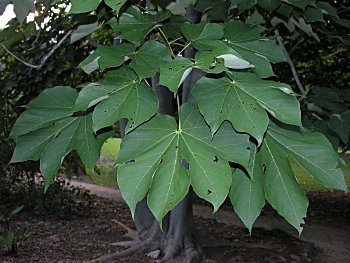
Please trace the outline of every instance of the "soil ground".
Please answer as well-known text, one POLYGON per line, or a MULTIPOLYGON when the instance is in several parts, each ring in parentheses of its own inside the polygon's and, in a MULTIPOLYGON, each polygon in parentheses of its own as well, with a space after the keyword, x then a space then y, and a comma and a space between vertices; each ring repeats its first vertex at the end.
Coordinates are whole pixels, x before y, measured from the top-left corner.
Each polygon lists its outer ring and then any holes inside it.
MULTIPOLYGON (((250 263, 257 262, 320 262, 341 263, 350 262, 350 194, 337 191, 315 191, 307 193, 310 199, 310 206, 303 234, 299 238, 297 232, 268 206, 264 208, 263 213, 257 221, 251 236, 228 204, 224 204, 222 209, 216 214, 212 214, 212 210, 205 202, 195 199, 194 211, 199 240, 203 247, 208 259, 221 263, 242 262, 250 263)), ((83 262, 105 254, 114 252, 120 248, 113 247, 110 243, 128 240, 125 236, 126 230, 112 220, 116 220, 133 229, 133 223, 127 206, 122 200, 118 190, 74 181, 73 184, 82 186, 91 190, 92 193, 99 196, 93 206, 82 216, 72 218, 69 214, 62 217, 28 217, 21 215, 12 222, 12 226, 25 229, 25 234, 17 243, 17 254, 0 258, 0 262, 16 262, 20 263, 37 262, 83 262)), ((136 254, 131 257, 117 260, 122 263, 127 262, 156 262, 153 258, 140 254, 136 254)))

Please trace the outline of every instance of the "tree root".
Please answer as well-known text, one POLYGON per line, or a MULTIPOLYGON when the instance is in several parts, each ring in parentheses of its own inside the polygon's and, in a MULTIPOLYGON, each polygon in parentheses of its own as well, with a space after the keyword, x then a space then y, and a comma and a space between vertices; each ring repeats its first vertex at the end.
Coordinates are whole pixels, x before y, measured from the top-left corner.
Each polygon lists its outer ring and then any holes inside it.
POLYGON ((181 262, 194 263, 204 262, 204 254, 200 246, 197 245, 193 240, 192 233, 187 233, 181 236, 181 238, 175 238, 167 233, 160 230, 157 222, 155 222, 148 232, 148 236, 145 240, 135 241, 114 242, 113 245, 124 247, 128 247, 127 249, 110 254, 102 256, 94 260, 86 261, 86 263, 97 263, 114 262, 118 259, 137 254, 135 253, 151 254, 149 257, 156 258, 160 255, 164 256, 156 262, 170 262, 173 260, 181 259, 181 262))
POLYGON ((125 250, 116 252, 108 255, 105 255, 93 260, 87 261, 84 263, 103 263, 112 262, 120 258, 125 257, 132 255, 136 253, 146 253, 152 251, 152 243, 148 240, 144 240, 146 241, 142 241, 135 245, 125 250))
POLYGON ((138 205, 135 214, 135 223, 137 231, 131 229, 117 220, 112 220, 127 231, 126 236, 132 239, 129 241, 112 243, 116 246, 126 247, 125 250, 116 252, 109 255, 105 255, 93 260, 87 261, 87 263, 108 262, 114 262, 119 258, 133 255, 137 253, 149 254, 150 257, 155 258, 162 257, 156 262, 173 262, 196 263, 201 263, 206 262, 204 253, 201 247, 196 241, 192 207, 191 191, 186 196, 168 215, 163 218, 163 229, 161 230, 157 221, 153 216, 148 207, 145 198, 138 205))
POLYGON ((126 226, 126 225, 119 221, 114 219, 112 219, 113 222, 118 224, 120 226, 127 231, 127 233, 123 235, 133 240, 134 241, 139 241, 138 233, 137 231, 130 228, 126 226))

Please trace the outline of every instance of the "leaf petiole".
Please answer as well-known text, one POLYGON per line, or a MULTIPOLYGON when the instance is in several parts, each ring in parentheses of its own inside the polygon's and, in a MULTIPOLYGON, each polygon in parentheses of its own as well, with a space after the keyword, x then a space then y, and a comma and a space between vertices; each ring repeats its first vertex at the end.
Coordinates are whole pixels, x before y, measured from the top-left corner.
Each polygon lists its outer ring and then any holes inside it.
POLYGON ((180 117, 181 107, 180 102, 179 95, 177 92, 176 96, 178 111, 178 131, 181 132, 181 124, 180 117))
POLYGON ((162 29, 158 27, 159 32, 162 37, 167 44, 170 51, 173 57, 174 56, 175 56, 172 49, 170 44, 165 34, 162 29))

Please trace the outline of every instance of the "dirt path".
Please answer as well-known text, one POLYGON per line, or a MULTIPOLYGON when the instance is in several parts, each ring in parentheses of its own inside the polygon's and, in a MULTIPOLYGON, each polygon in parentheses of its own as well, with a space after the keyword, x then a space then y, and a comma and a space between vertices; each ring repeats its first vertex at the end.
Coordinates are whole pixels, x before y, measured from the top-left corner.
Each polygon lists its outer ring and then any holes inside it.
MULTIPOLYGON (((300 238, 301 240, 313 243, 318 250, 319 254, 317 262, 324 263, 332 262, 343 263, 350 262, 350 229, 349 224, 345 225, 334 222, 330 224, 321 220, 318 222, 307 222, 304 226, 304 230, 300 238)), ((229 226, 244 227, 243 224, 236 214, 229 210, 222 209, 213 215, 211 207, 195 204, 194 207, 194 214, 202 218, 211 219, 229 226)), ((290 226, 284 219, 273 213, 264 212, 257 220, 253 227, 269 230, 278 229, 294 237, 298 237, 297 231, 290 226)), ((104 198, 118 202, 124 202, 124 201, 119 190, 112 188, 88 183, 77 181, 70 181, 71 185, 84 188, 88 190, 93 194, 99 197, 104 198)))

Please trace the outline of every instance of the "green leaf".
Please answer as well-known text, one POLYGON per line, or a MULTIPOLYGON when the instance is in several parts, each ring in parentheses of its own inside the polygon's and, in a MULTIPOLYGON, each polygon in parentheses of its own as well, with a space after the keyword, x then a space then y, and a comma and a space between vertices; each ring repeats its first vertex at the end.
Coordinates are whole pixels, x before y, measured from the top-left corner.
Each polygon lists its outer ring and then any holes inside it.
MULTIPOLYGON (((14 235, 13 231, 11 229, 6 231, 5 232, 2 237, 4 242, 4 245, 8 247, 11 251, 13 242, 14 235)), ((0 252, 2 248, 3 247, 0 247, 0 252)))
POLYGON ((91 54, 83 61, 79 65, 85 72, 89 74, 95 70, 99 68, 103 70, 107 68, 114 67, 118 67, 123 64, 125 60, 131 53, 135 51, 135 47, 130 44, 122 44, 114 46, 107 46, 101 45, 91 54))
POLYGON ((239 50, 244 50, 248 52, 254 53, 256 55, 260 55, 266 57, 270 62, 275 63, 285 61, 285 58, 282 51, 281 50, 274 40, 263 39, 261 40, 260 40, 244 42, 231 43, 232 47, 238 51, 239 54, 239 50))
POLYGON ((106 4, 107 5, 116 11, 117 15, 119 15, 119 12, 122 7, 127 1, 128 0, 104 0, 104 1, 106 4))
POLYGON ((322 11, 318 8, 311 7, 307 7, 305 11, 304 15, 306 22, 324 22, 323 15, 322 11))
POLYGON ((12 0, 12 2, 14 6, 14 12, 16 15, 16 17, 21 24, 25 19, 27 16, 29 12, 35 12, 35 7, 34 0, 12 0))
POLYGON ((10 137, 15 138, 19 136, 51 125, 58 120, 63 119, 72 115, 72 108, 74 105, 77 95, 75 91, 69 87, 57 87, 43 91, 36 99, 35 99, 28 103, 26 107, 26 111, 22 113, 16 122, 11 132, 10 137))
POLYGON ((308 204, 308 200, 304 192, 297 182, 284 151, 277 143, 268 136, 267 136, 257 156, 257 161, 265 165, 259 169, 265 168, 265 197, 272 207, 292 225, 297 229, 300 235, 303 229, 301 225, 305 223, 303 219, 306 215, 308 204))
POLYGON ((161 25, 158 23, 170 17, 170 12, 161 12, 156 15, 152 15, 144 13, 140 13, 140 12, 133 8, 129 8, 126 13, 123 13, 120 18, 118 28, 121 33, 121 38, 127 40, 131 42, 139 42, 144 39, 145 36, 153 29, 161 25))
POLYGON ((175 118, 163 115, 158 115, 132 132, 126 135, 121 145, 121 149, 117 162, 122 164, 118 171, 118 184, 125 199, 133 215, 137 204, 148 193, 148 204, 159 223, 166 213, 175 207, 185 196, 191 184, 197 195, 213 204, 215 212, 225 199, 228 193, 231 182, 231 171, 228 161, 237 162, 247 167, 249 157, 248 142, 248 136, 236 133, 228 123, 224 123, 212 140, 210 130, 193 104, 187 103, 181 107, 180 121, 182 129, 178 130, 175 118), (189 162, 189 171, 184 167, 183 160, 189 162))
POLYGON ((279 7, 281 3, 280 2, 279 0, 258 0, 258 5, 265 9, 266 10, 270 12, 273 12, 275 9, 279 7))
POLYGON ((158 106, 156 97, 150 86, 143 81, 139 81, 135 73, 130 69, 126 67, 123 67, 114 71, 108 72, 107 78, 102 83, 91 83, 81 90, 75 106, 76 111, 86 110, 88 108, 96 105, 93 114, 93 129, 96 131, 102 128, 112 125, 119 120, 126 117, 129 121, 127 127, 127 131, 131 130, 149 119, 156 114, 158 106))
POLYGON ((186 13, 186 8, 190 5, 191 5, 193 1, 191 0, 177 0, 173 2, 170 2, 166 7, 166 9, 171 11, 172 14, 176 15, 180 15, 184 17, 185 17, 186 13))
POLYGON ((110 134, 106 133, 97 136, 93 133, 92 126, 92 114, 74 117, 74 104, 78 95, 75 90, 68 87, 56 87, 44 91, 35 99, 28 104, 27 109, 18 119, 12 131, 11 135, 16 138, 16 147, 12 157, 11 162, 19 162, 27 160, 36 160, 40 159, 40 169, 45 179, 45 187, 47 189, 59 168, 64 157, 72 150, 76 150, 86 166, 93 167, 99 157, 102 144, 110 134))
POLYGON ((268 116, 266 110, 281 121, 291 124, 301 126, 299 103, 295 98, 285 93, 292 93, 288 85, 271 81, 265 81, 254 77, 254 74, 236 74, 231 76, 232 80, 225 78, 216 79, 210 78, 203 78, 198 81, 193 89, 193 93, 198 103, 201 112, 211 128, 213 135, 224 120, 230 121, 235 129, 240 132, 245 132, 250 134, 257 139, 258 143, 261 144, 263 137, 268 125, 268 116))
POLYGON ((319 9, 321 9, 321 11, 325 14, 329 15, 333 17, 338 17, 337 13, 337 9, 330 5, 328 2, 324 1, 318 1, 316 4, 319 9))
POLYGON ((223 36, 223 27, 221 24, 211 23, 201 23, 199 24, 187 24, 182 27, 181 30, 184 35, 188 41, 190 41, 193 45, 195 48, 199 49, 204 46, 205 48, 206 46, 207 41, 217 40, 222 38, 223 36))
POLYGON ((215 54, 214 51, 210 51, 204 50, 206 51, 198 51, 195 56, 195 66, 208 73, 212 73, 217 74, 226 71, 228 71, 227 66, 226 68, 224 59, 218 59, 215 54))
POLYGON ((293 7, 287 4, 283 4, 283 2, 279 8, 278 8, 277 12, 282 15, 286 17, 287 18, 289 18, 292 13, 294 9, 293 7))
POLYGON ((108 21, 106 24, 110 26, 114 32, 118 31, 118 22, 116 17, 114 17, 109 20, 108 21))
POLYGON ((310 95, 310 99, 315 105, 319 107, 324 108, 334 113, 341 113, 347 111, 348 109, 343 100, 342 96, 340 92, 336 92, 333 88, 317 87, 317 86, 311 89, 313 94, 310 95))
POLYGON ((236 55, 230 54, 225 54, 217 56, 217 58, 222 59, 224 60, 224 64, 227 68, 236 69, 241 69, 254 68, 254 66, 247 61, 241 58, 236 55))
POLYGON ((232 21, 225 23, 224 30, 225 38, 226 38, 234 42, 254 41, 260 38, 260 34, 264 31, 264 27, 257 25, 249 25, 240 21, 232 21))
POLYGON ((206 50, 201 50, 196 53, 195 58, 195 67, 198 67, 204 71, 208 73, 212 73, 217 74, 225 71, 229 72, 229 69, 242 69, 253 68, 254 66, 247 61, 243 59, 241 55, 230 47, 226 45, 226 43, 220 40, 216 40, 214 41, 210 41, 206 42, 206 50))
POLYGON ((263 172, 262 164, 257 164, 256 155, 256 147, 252 142, 250 151, 251 151, 249 166, 248 170, 251 175, 250 178, 240 169, 235 170, 232 175, 232 184, 230 190, 229 196, 235 211, 240 218, 251 233, 253 224, 259 215, 265 203, 264 184, 264 180, 265 176, 263 172))
POLYGON ((15 208, 15 209, 10 212, 9 217, 11 217, 19 213, 24 207, 24 205, 22 205, 15 208))
POLYGON ((90 34, 95 31, 99 28, 98 22, 94 22, 94 23, 83 25, 81 25, 72 33, 71 38, 70 44, 71 44, 90 34))
POLYGON ((310 24, 307 24, 303 18, 301 17, 298 18, 298 22, 293 16, 292 18, 291 16, 290 21, 294 23, 297 27, 308 35, 314 37, 317 41, 321 41, 320 40, 318 36, 313 30, 310 24))
POLYGON ((162 65, 161 64, 160 71, 160 79, 159 84, 163 85, 169 88, 172 92, 176 93, 178 88, 186 78, 191 72, 193 67, 193 63, 189 60, 184 58, 178 57, 177 58, 169 62, 162 65))
POLYGON ((289 31, 290 32, 292 33, 295 29, 295 24, 289 19, 288 18, 288 22, 283 19, 282 19, 278 17, 274 16, 270 21, 270 22, 273 27, 278 27, 276 26, 282 23, 289 31))
POLYGON ((161 64, 167 63, 171 61, 171 55, 167 47, 159 42, 158 41, 150 40, 142 45, 138 50, 131 55, 132 61, 129 65, 132 69, 133 68, 141 80, 142 79, 152 77, 160 68, 161 64))
POLYGON ((236 169, 232 176, 232 183, 229 195, 231 201, 233 206, 236 213, 241 219, 246 227, 248 228, 251 234, 253 224, 257 218, 260 214, 265 202, 263 173, 262 176, 256 176, 256 178, 251 180, 242 170, 236 169))
POLYGON ((347 144, 349 140, 350 130, 350 111, 348 111, 341 114, 332 114, 329 120, 328 124, 330 129, 334 131, 340 138, 343 142, 345 144, 347 144))
POLYGON ((256 25, 265 24, 266 22, 263 16, 256 10, 255 10, 251 15, 247 17, 246 22, 246 23, 256 25))
POLYGON ((338 158, 331 145, 324 135, 320 133, 305 131, 304 133, 283 129, 271 124, 268 130, 266 138, 267 140, 280 148, 280 158, 285 157, 286 159, 288 155, 292 156, 298 164, 304 168, 309 174, 319 182, 326 187, 347 191, 347 187, 344 178, 342 170, 338 166, 338 158))
POLYGON ((70 0, 72 6, 69 12, 69 13, 74 14, 84 13, 89 12, 96 10, 101 0, 70 0))
POLYGON ((0 2, 0 15, 4 15, 3 14, 8 4, 10 4, 10 0, 4 0, 0 2))
POLYGON ((258 75, 260 77, 268 77, 274 75, 270 63, 275 63, 285 61, 285 58, 283 52, 274 40, 266 39, 260 39, 260 34, 263 30, 263 28, 259 26, 255 25, 249 25, 239 21, 231 21, 224 24, 224 35, 227 40, 227 44, 238 53, 239 53, 244 60, 248 61, 255 66, 254 70, 258 75))
POLYGON ((316 0, 280 0, 282 1, 289 4, 299 8, 301 9, 305 9, 308 6, 316 6, 315 1, 316 0))
POLYGON ((185 22, 187 22, 186 18, 182 16, 179 16, 171 15, 170 20, 167 22, 163 24, 163 31, 166 36, 170 39, 177 39, 182 37, 181 30, 181 28, 185 22))
POLYGON ((239 13, 241 13, 247 10, 256 5, 257 0, 230 0, 231 4, 231 7, 234 7, 238 9, 239 11, 239 13))

